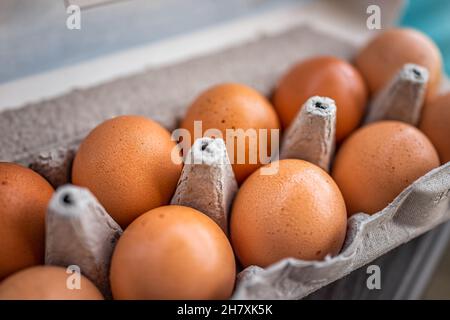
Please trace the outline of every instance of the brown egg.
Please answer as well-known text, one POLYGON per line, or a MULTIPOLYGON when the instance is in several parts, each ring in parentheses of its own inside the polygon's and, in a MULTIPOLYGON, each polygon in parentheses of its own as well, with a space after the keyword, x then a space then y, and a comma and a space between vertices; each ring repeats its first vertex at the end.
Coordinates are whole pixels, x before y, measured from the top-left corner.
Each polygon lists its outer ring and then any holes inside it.
POLYGON ((441 78, 442 60, 440 52, 436 45, 424 34, 418 31, 410 29, 401 29, 396 28, 385 31, 373 39, 360 51, 355 60, 356 66, 360 71, 368 84, 371 94, 375 94, 387 84, 403 66, 404 64, 413 63, 427 68, 429 72, 428 99, 431 99, 435 95, 440 84, 441 78))
POLYGON ((450 93, 439 97, 434 100, 428 105, 426 105, 423 111, 420 125, 420 129, 431 141, 435 147, 440 157, 441 163, 445 163, 450 161, 450 93))
POLYGON ((230 297, 235 282, 235 262, 233 252, 227 238, 218 225, 201 212, 191 208, 180 206, 164 206, 152 210, 139 217, 127 228, 119 240, 113 255, 110 273, 112 291, 115 299, 225 299, 230 297))
POLYGON ((5 277, 21 269, 31 266, 43 263, 44 255, 45 217, 48 203, 54 191, 52 187, 45 179, 35 172, 29 169, 16 164, 0 162, 0 223, 1 227, 0 236, 1 241, 0 250, 0 279, 5 277))
POLYGON ((240 261, 244 266, 255 265, 265 267, 284 258, 292 257, 305 260, 321 260, 328 255, 336 255, 341 249, 346 233, 347 217, 344 200, 337 186, 328 174, 318 167, 306 161, 289 159, 279 161, 279 171, 274 175, 262 175, 260 169, 252 174, 243 184, 239 190, 232 209, 230 230, 233 247, 240 261))
POLYGON ((181 127, 189 130, 192 138, 191 145, 194 141, 194 121, 202 121, 203 134, 207 129, 218 129, 222 135, 222 138, 226 141, 229 155, 234 154, 233 161, 233 168, 236 178, 239 183, 243 181, 247 176, 261 166, 261 159, 259 156, 259 147, 250 150, 254 150, 257 154, 253 153, 256 161, 252 161, 249 152, 249 140, 247 139, 243 150, 237 150, 238 140, 235 138, 234 149, 232 149, 226 138, 226 129, 242 129, 245 131, 248 129, 256 129, 256 146, 260 145, 259 133, 258 129, 267 129, 267 152, 266 154, 270 156, 271 141, 270 136, 270 129, 279 129, 280 125, 276 114, 273 108, 266 98, 253 89, 244 85, 238 84, 222 84, 213 87, 202 93, 193 103, 189 108, 185 117, 182 122, 181 127), (243 161, 238 161, 239 151, 243 161))
POLYGON ((338 141, 342 140, 358 126, 364 113, 368 95, 366 86, 362 77, 359 73, 352 65, 345 61, 334 57, 323 56, 308 59, 297 64, 282 77, 274 94, 274 105, 284 127, 288 127, 306 100, 313 96, 325 96, 331 98, 335 101, 337 109, 336 137, 338 141))
POLYGON ((381 121, 366 126, 358 130, 345 141, 338 152, 333 166, 332 175, 344 196, 349 215, 361 212, 372 214, 382 210, 404 189, 418 178, 439 165, 439 159, 436 151, 426 136, 413 126, 398 121, 381 121))
POLYGON ((71 282, 73 276, 77 276, 72 273, 67 273, 65 268, 53 266, 35 266, 18 272, 5 279, 0 285, 0 300, 103 300, 102 295, 92 282, 80 274, 79 282, 80 288, 73 287, 77 281, 71 282), (70 286, 66 285, 69 281, 70 286))
POLYGON ((147 118, 139 116, 120 116, 104 122, 95 128, 82 143, 74 160, 72 172, 73 184, 89 188, 108 212, 124 228, 141 214, 156 207, 168 204, 175 190, 182 168, 180 163, 175 163, 171 158, 171 153, 176 144, 171 138, 170 133, 157 123, 147 118))

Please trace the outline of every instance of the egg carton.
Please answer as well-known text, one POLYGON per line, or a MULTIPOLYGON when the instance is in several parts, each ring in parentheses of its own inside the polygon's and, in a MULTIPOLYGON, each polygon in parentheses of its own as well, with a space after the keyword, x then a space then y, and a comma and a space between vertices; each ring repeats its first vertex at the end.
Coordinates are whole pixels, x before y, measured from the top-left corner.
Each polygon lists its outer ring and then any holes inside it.
MULTIPOLYGON (((71 163, 80 142, 90 130, 104 120, 123 114, 140 114, 154 119, 170 130, 174 130, 190 102, 202 91, 212 85, 222 82, 240 82, 251 86, 269 97, 279 77, 294 63, 311 56, 332 54, 350 61, 360 44, 310 23, 306 23, 275 35, 265 36, 248 43, 172 65, 148 70, 86 89, 76 90, 56 98, 26 105, 21 108, 0 112, 0 160, 17 162, 30 167, 44 176, 56 187, 70 183, 71 163)), ((239 273, 233 299, 298 299, 346 275, 400 245, 450 219, 450 164, 447 163, 423 176, 407 188, 385 209, 371 216, 361 213, 349 218, 346 242, 340 254, 322 261, 303 261, 295 259, 285 259, 265 269, 253 266, 239 273)), ((122 231, 87 190, 71 186, 58 189, 49 207, 47 225, 47 239, 55 239, 47 243, 46 262, 54 264, 78 264, 108 297, 109 291, 107 276, 112 250, 122 231), (69 244, 68 238, 77 240, 69 244), (65 225, 64 229, 54 226, 65 225)), ((216 169, 206 166, 204 176, 227 180, 226 187, 214 189, 217 196, 216 206, 207 211, 224 229, 231 199, 236 187, 226 168, 216 169)), ((413 86, 416 97, 408 96, 414 102, 420 100, 421 82, 413 83, 400 73, 398 78, 391 83, 389 91, 404 97, 407 85, 413 86)), ((186 203, 193 200, 179 189, 173 203, 186 203)), ((320 158, 325 168, 330 164, 325 161, 332 153, 327 146, 320 158)), ((376 97, 372 103, 381 105, 390 99, 390 95, 376 97)), ((302 141, 289 141, 294 146, 281 151, 287 153, 302 141)), ((197 196, 197 203, 191 202, 191 206, 205 206, 197 196)), ((372 117, 392 117, 386 114, 372 117)), ((412 116, 411 123, 417 120, 412 116)), ((426 71, 421 74, 426 78, 426 71)))

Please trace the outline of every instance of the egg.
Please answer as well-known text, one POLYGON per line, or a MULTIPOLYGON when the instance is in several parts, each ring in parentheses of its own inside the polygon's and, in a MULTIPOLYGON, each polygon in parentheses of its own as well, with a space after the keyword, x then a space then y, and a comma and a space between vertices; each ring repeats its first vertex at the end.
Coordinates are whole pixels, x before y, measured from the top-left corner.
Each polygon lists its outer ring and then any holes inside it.
POLYGON ((278 165, 278 172, 272 175, 263 175, 260 169, 253 173, 243 184, 238 192, 232 208, 230 230, 233 247, 237 256, 244 267, 254 265, 265 267, 282 259, 290 257, 306 260, 322 260, 328 255, 336 255, 340 251, 346 235, 347 217, 344 200, 337 186, 329 175, 317 166, 302 160, 287 159, 271 165, 278 165))
POLYGON ((53 266, 35 266, 15 273, 0 283, 0 300, 103 300, 102 295, 92 282, 82 275, 76 275, 71 273, 67 273, 65 268, 53 266), (79 282, 74 280, 73 276, 79 276, 79 282), (79 284, 79 290, 74 286, 79 284))
POLYGON ((1 241, 0 250, 0 279, 5 277, 21 269, 31 266, 43 263, 44 255, 45 217, 48 203, 54 191, 51 185, 42 177, 32 170, 13 163, 0 162, 0 237, 1 241))
POLYGON ((441 163, 445 163, 450 161, 450 93, 438 97, 424 108, 420 124, 420 130, 425 133, 435 147, 440 157, 441 163))
POLYGON ((331 98, 335 101, 337 109, 336 135, 336 139, 340 141, 353 131, 359 125, 365 110, 368 92, 364 81, 362 77, 359 73, 352 65, 345 61, 331 56, 319 56, 302 61, 290 69, 280 80, 273 97, 274 105, 284 127, 288 127, 297 114, 304 103, 312 96, 325 96, 331 98))
POLYGON ((426 136, 416 128, 408 124, 395 121, 380 121, 361 128, 348 138, 341 147, 337 154, 332 171, 332 175, 343 194, 349 215, 361 212, 372 214, 378 212, 387 206, 400 192, 417 179, 439 165, 439 160, 437 152, 426 136))
POLYGON ((266 155, 271 156, 271 129, 279 129, 280 127, 278 118, 274 109, 267 99, 255 90, 242 84, 229 83, 227 84, 221 84, 210 88, 198 96, 189 108, 181 124, 182 128, 189 130, 192 139, 191 144, 194 142, 194 121, 201 121, 204 132, 210 129, 217 129, 221 133, 222 137, 227 143, 227 149, 232 162, 233 171, 238 182, 241 183, 245 178, 262 165, 259 148, 261 140, 259 137, 260 133, 259 129, 266 129, 268 134, 262 135, 267 138, 267 150, 266 155), (234 137, 234 144, 230 144, 230 139, 226 139, 227 135, 226 130, 243 130, 254 129, 256 134, 256 148, 250 149, 251 145, 248 138, 245 141, 244 148, 238 148, 238 139, 234 137), (253 162, 251 155, 255 157, 253 162))
POLYGON ((111 287, 115 299, 225 299, 230 297, 235 282, 235 260, 231 246, 226 236, 217 224, 204 214, 194 209, 187 207, 170 205, 157 208, 145 213, 128 226, 119 240, 113 254, 110 273, 111 287))
POLYGON ((429 72, 429 79, 427 95, 427 99, 433 98, 440 84, 442 71, 442 60, 440 52, 437 46, 425 34, 412 29, 394 28, 383 32, 371 40, 358 54, 355 59, 356 66, 360 71, 367 82, 369 88, 372 95, 378 92, 387 85, 390 80, 400 71, 404 64, 411 63, 417 64, 426 68, 429 72))
POLYGON ((176 148, 176 144, 167 130, 152 120, 141 116, 120 116, 104 122, 91 131, 81 144, 73 162, 72 181, 75 185, 86 187, 94 194, 107 211, 121 226, 125 227, 141 214, 156 207, 168 204, 175 190, 182 168, 180 158, 172 159, 172 151, 176 148))

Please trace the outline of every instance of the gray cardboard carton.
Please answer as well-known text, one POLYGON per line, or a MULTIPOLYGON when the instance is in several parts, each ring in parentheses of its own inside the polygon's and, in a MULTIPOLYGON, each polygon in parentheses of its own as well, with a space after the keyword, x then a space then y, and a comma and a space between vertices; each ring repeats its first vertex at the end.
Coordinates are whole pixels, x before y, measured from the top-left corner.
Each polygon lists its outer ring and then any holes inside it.
MULTIPOLYGON (((148 70, 86 89, 76 90, 61 96, 0 113, 0 161, 15 161, 31 167, 57 186, 70 182, 70 163, 80 141, 91 129, 104 120, 122 114, 140 114, 153 118, 170 130, 174 129, 189 104, 198 93, 211 85, 221 82, 240 82, 251 86, 269 96, 280 76, 294 63, 309 56, 330 54, 350 60, 359 46, 377 31, 368 31, 365 25, 366 11, 369 1, 319 1, 314 4, 312 17, 321 17, 319 24, 317 19, 306 20, 289 30, 274 35, 263 36, 254 41, 172 65, 148 70)), ((450 164, 448 163, 421 177, 401 193, 390 205, 380 212, 371 216, 361 213, 350 218, 346 243, 341 253, 324 261, 304 261, 293 259, 285 259, 265 269, 251 266, 240 273, 233 299, 298 299, 340 278, 400 245, 450 219, 450 164)), ((404 1, 379 1, 383 15, 383 28, 391 25, 399 13, 404 1)))

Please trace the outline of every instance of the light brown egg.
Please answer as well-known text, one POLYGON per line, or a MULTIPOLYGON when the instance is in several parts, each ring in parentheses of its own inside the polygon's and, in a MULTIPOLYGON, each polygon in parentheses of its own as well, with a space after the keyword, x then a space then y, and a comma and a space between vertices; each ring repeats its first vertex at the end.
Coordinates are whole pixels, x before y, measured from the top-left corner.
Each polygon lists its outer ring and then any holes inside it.
POLYGON ((54 191, 52 187, 45 179, 35 172, 29 169, 16 164, 0 162, 0 243, 0 280, 9 275, 21 269, 31 266, 43 263, 44 255, 45 217, 48 203, 54 191))
POLYGON ((337 186, 328 174, 317 166, 302 160, 280 160, 279 165, 279 171, 274 175, 262 175, 260 169, 252 174, 244 183, 238 192, 232 209, 230 230, 233 247, 239 259, 243 266, 256 265, 265 267, 282 259, 290 257, 306 260, 321 260, 328 255, 336 255, 341 249, 346 233, 347 217, 344 200, 337 186))
POLYGON ((233 252, 226 236, 217 224, 203 213, 191 208, 180 206, 164 206, 152 210, 144 214, 134 221, 124 232, 118 242, 113 255, 110 273, 112 291, 115 299, 225 299, 230 297, 235 282, 235 262, 233 252))
POLYGON ((275 91, 273 99, 276 110, 282 122, 284 128, 288 127, 306 100, 313 96, 325 96, 331 98, 335 101, 337 109, 336 137, 339 142, 355 129, 359 124, 364 113, 366 105, 368 92, 364 81, 362 77, 359 73, 352 65, 345 61, 334 57, 324 56, 307 59, 299 63, 289 70, 281 79, 275 91))
POLYGON ((349 215, 361 212, 372 214, 378 212, 384 208, 411 183, 435 167, 439 166, 439 159, 436 151, 431 143, 424 134, 414 127, 405 123, 394 121, 381 121, 366 126, 358 130, 345 141, 338 152, 333 166, 332 175, 344 196, 349 215))
POLYGON ((435 147, 440 157, 441 163, 445 163, 450 161, 450 92, 445 95, 438 97, 424 108, 420 125, 420 130, 425 133, 435 147))
POLYGON ((376 93, 386 85, 405 64, 412 63, 425 67, 429 72, 429 80, 427 98, 432 99, 436 93, 441 81, 442 67, 442 60, 440 52, 438 48, 431 39, 417 30, 395 28, 383 32, 370 41, 358 54, 355 61, 356 65, 366 80, 372 95, 376 93))
POLYGON ((164 128, 150 119, 139 116, 119 116, 103 123, 96 127, 83 141, 74 160, 72 172, 72 182, 77 185, 89 188, 108 212, 124 228, 141 214, 156 207, 168 204, 175 190, 183 166, 172 161, 171 153, 176 144, 171 138, 170 133, 164 128))
POLYGON ((69 278, 75 275, 71 273, 67 273, 65 268, 53 266, 35 266, 18 272, 12 275, 0 283, 0 300, 103 300, 103 297, 99 291, 92 282, 80 274, 79 289, 75 288, 76 281, 70 282, 75 278, 69 278), (67 284, 69 281, 69 287, 67 284))
MULTIPOLYGON (((218 85, 211 88, 202 93, 193 103, 189 108, 181 125, 181 127, 189 130, 192 139, 191 144, 194 142, 194 121, 202 121, 203 134, 207 129, 218 129, 221 133, 224 140, 226 141, 226 129, 242 129, 245 131, 248 129, 267 129, 267 155, 270 155, 271 141, 270 136, 270 129, 279 129, 280 127, 277 115, 273 108, 266 98, 253 89, 241 84, 233 84, 232 83, 218 85)), ((228 151, 229 155, 234 154, 232 166, 237 180, 240 183, 250 174, 261 166, 261 159, 259 156, 259 131, 256 131, 257 143, 255 162, 252 163, 249 153, 249 148, 250 144, 247 138, 245 145, 245 150, 240 150, 242 156, 244 161, 239 161, 237 147, 239 141, 235 138, 234 149, 231 149, 231 144, 227 143, 228 151), (245 159, 243 154, 245 151, 245 159)))

